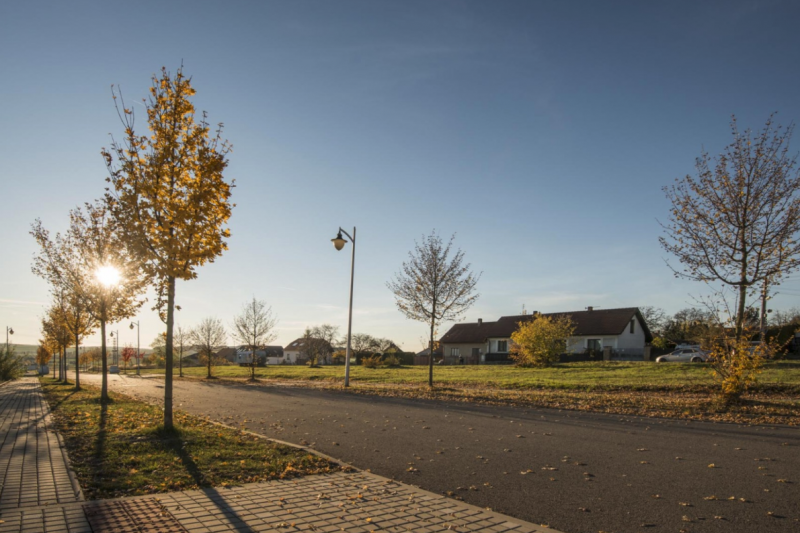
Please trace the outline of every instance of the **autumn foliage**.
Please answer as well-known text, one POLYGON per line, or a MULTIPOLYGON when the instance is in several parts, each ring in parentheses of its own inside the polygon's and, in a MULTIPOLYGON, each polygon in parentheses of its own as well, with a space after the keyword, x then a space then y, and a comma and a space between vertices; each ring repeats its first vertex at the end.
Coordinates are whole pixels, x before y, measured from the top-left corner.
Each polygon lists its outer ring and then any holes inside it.
POLYGON ((518 366, 539 367, 548 366, 558 361, 560 355, 566 351, 567 340, 574 331, 574 326, 569 316, 557 316, 553 317, 538 315, 531 320, 520 322, 518 328, 511 336, 512 343, 510 351, 510 357, 518 366))
POLYGON ((796 238, 800 230, 800 173, 796 165, 796 157, 789 153, 792 127, 784 129, 774 125, 771 116, 760 133, 753 135, 750 131, 740 132, 734 117, 731 126, 733 140, 723 153, 713 159, 704 151, 696 161, 697 177, 688 176, 663 189, 672 206, 668 223, 662 225, 667 235, 659 239, 663 248, 678 259, 680 267, 672 268, 677 276, 734 288, 737 294, 735 321, 737 337, 741 337, 745 326, 746 299, 753 287, 777 283, 781 277, 800 267, 800 241, 796 238))

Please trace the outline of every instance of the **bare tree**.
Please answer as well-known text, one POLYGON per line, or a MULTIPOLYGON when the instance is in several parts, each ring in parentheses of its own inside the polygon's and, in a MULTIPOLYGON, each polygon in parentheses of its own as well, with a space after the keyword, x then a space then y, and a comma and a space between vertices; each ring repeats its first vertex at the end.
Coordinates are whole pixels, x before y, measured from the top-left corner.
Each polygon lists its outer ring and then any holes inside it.
POLYGON ((351 337, 351 346, 353 354, 356 358, 357 363, 360 363, 363 357, 372 355, 378 348, 378 339, 375 338, 368 334, 353 334, 351 337))
POLYGON ((212 379, 212 368, 217 348, 225 344, 227 339, 227 334, 223 325, 219 319, 210 317, 202 320, 199 325, 191 331, 190 336, 192 344, 198 348, 200 357, 205 359, 207 364, 207 378, 212 379))
POLYGON ((303 356, 308 360, 310 367, 316 367, 320 360, 328 361, 333 353, 333 343, 338 335, 339 327, 328 324, 306 328, 303 338, 303 356))
POLYGON ((651 306, 644 306, 639 308, 640 312, 642 315, 649 330, 656 336, 660 336, 663 329, 666 323, 667 317, 666 313, 662 308, 651 306))
POLYGON ((431 351, 429 362, 429 386, 433 387, 433 359, 434 333, 437 325, 445 321, 455 320, 464 314, 480 296, 474 291, 481 274, 476 276, 471 272, 469 263, 465 264, 463 252, 459 249, 451 256, 451 250, 455 236, 454 234, 446 245, 434 230, 430 235, 424 236, 421 242, 415 244, 415 250, 409 253, 409 260, 403 263, 401 271, 386 285, 394 294, 398 308, 409 318, 429 324, 430 328, 429 344, 431 351))
POLYGON ((189 338, 190 332, 186 330, 179 325, 175 325, 173 339, 174 347, 178 349, 179 365, 179 376, 183 378, 182 367, 182 362, 184 349, 190 342, 189 338))
POLYGON ((258 348, 265 346, 276 338, 275 329, 278 320, 273 316, 271 307, 267 307, 266 303, 253 297, 252 301, 244 304, 241 314, 234 318, 233 327, 233 337, 251 351, 251 380, 255 380, 255 368, 257 363, 256 352, 258 348))
POLYGON ((688 176, 663 190, 672 204, 669 222, 661 225, 667 234, 659 239, 663 248, 680 260, 681 269, 671 267, 677 276, 705 282, 718 282, 737 290, 735 321, 737 339, 743 334, 748 292, 764 284, 774 284, 783 276, 800 267, 800 239, 796 238, 800 228, 800 173, 796 168, 796 158, 788 153, 793 128, 774 127, 772 115, 759 135, 754 137, 749 130, 740 133, 734 116, 731 125, 734 140, 721 155, 712 158, 704 151, 696 161, 697 177, 688 176))

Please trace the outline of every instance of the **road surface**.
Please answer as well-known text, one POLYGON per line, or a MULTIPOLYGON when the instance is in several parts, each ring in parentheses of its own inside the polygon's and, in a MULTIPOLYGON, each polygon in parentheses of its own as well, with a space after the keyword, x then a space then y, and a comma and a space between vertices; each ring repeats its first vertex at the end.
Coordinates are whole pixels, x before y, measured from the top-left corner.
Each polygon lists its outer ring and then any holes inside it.
MULTIPOLYGON (((800 430, 788 427, 747 426, 539 409, 375 397, 297 387, 175 380, 175 408, 281 440, 303 444, 364 469, 436 492, 462 497, 466 502, 569 533, 596 532, 798 532, 800 523, 800 430)), ((155 402, 163 401, 163 378, 112 375, 110 389, 155 402)), ((82 374, 82 382, 99 385, 100 375, 82 374)))

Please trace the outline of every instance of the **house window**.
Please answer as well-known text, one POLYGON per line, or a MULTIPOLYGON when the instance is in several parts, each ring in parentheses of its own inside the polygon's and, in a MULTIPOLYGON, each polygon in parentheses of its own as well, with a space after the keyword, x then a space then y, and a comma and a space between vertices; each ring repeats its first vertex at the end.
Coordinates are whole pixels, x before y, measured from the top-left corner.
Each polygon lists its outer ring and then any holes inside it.
POLYGON ((635 319, 632 319, 630 323, 630 333, 632 334, 634 333, 635 323, 635 319))
POLYGON ((451 348, 451 356, 460 356, 460 348, 451 348))
POLYGON ((602 349, 602 340, 600 339, 587 339, 587 349, 593 351, 598 351, 602 349))
POLYGON ((503 353, 508 351, 508 341, 504 340, 500 341, 497 341, 497 352, 503 353))
POLYGON ((472 348, 472 356, 475 357, 479 356, 480 354, 480 348, 472 348))

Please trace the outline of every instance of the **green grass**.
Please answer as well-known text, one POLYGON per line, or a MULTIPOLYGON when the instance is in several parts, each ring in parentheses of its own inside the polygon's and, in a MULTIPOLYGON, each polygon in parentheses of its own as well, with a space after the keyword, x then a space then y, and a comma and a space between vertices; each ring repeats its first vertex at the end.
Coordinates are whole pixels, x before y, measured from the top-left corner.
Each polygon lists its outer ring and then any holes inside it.
MULTIPOLYGON (((441 386, 478 387, 511 390, 535 389, 539 388, 593 390, 597 389, 650 390, 680 390, 691 389, 706 390, 713 387, 710 365, 690 363, 599 362, 561 363, 547 369, 521 368, 507 365, 453 366, 438 366, 434 368, 434 382, 441 386)), ((379 384, 404 384, 419 385, 427 383, 428 368, 424 366, 370 369, 353 365, 351 369, 351 380, 356 383, 379 384)), ((344 366, 328 366, 316 368, 288 365, 276 365, 256 369, 257 379, 343 382, 344 366)), ((800 390, 800 360, 767 362, 759 378, 759 386, 765 389, 800 390)), ((221 378, 249 379, 250 368, 235 366, 218 366, 213 368, 213 376, 221 378)), ((193 378, 204 378, 208 372, 205 367, 184 368, 184 375, 193 378)), ((163 374, 163 369, 142 371, 163 374)))
POLYGON ((64 385, 45 376, 40 380, 58 430, 63 437, 75 472, 86 497, 90 499, 98 499, 255 482, 340 470, 340 466, 296 448, 285 446, 178 411, 174 413, 175 431, 165 431, 162 426, 163 414, 161 408, 118 394, 110 394, 112 401, 105 406, 100 404, 98 390, 88 387, 76 392, 73 385, 64 385))

